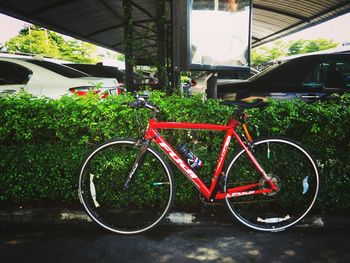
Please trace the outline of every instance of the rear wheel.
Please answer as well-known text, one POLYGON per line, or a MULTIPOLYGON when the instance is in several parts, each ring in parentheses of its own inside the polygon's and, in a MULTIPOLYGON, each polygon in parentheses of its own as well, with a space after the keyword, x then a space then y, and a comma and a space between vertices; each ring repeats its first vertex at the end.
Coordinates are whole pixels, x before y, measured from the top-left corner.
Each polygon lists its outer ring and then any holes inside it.
POLYGON ((251 151, 254 156, 271 180, 277 185, 279 189, 270 193, 258 194, 249 194, 250 190, 268 189, 270 186, 253 165, 244 150, 240 152, 233 158, 228 167, 226 177, 225 192, 230 188, 252 184, 256 184, 255 188, 246 190, 244 194, 226 198, 226 204, 229 210, 240 222, 249 227, 257 230, 268 231, 280 231, 295 224, 299 221, 309 212, 315 201, 318 193, 319 181, 318 170, 310 154, 297 143, 289 139, 283 138, 271 138, 273 137, 254 142, 251 151))
POLYGON ((174 182, 172 173, 170 167, 161 155, 149 146, 142 164, 133 176, 128 188, 124 190, 124 185, 133 166, 140 147, 135 141, 127 139, 117 139, 105 143, 99 146, 87 157, 82 166, 79 177, 79 197, 87 212, 92 219, 104 228, 117 233, 126 234, 136 234, 147 230, 153 227, 161 221, 168 213, 172 205, 174 197, 174 182))

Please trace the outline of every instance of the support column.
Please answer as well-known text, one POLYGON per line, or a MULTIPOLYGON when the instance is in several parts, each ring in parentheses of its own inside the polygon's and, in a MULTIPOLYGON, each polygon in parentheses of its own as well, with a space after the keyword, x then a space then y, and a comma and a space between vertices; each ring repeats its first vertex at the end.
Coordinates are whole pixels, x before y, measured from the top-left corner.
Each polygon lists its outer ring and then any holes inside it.
POLYGON ((167 85, 166 64, 166 52, 165 48, 166 48, 166 40, 165 36, 166 32, 165 27, 165 0, 157 0, 156 20, 157 32, 157 48, 158 52, 157 66, 158 76, 159 86, 160 90, 166 91, 167 89, 167 85))
POLYGON ((174 72, 173 67, 174 69, 173 61, 173 57, 172 32, 172 24, 166 26, 166 61, 167 79, 169 84, 167 86, 167 91, 166 89, 167 94, 171 94, 175 89, 174 82, 173 77, 174 79, 174 72))
POLYGON ((171 72, 172 70, 171 79, 171 84, 172 92, 180 89, 180 40, 179 36, 180 36, 181 27, 180 18, 181 16, 179 12, 182 0, 170 0, 171 8, 171 18, 172 26, 171 24, 172 29, 171 40, 171 72))
POLYGON ((217 78, 218 74, 216 73, 215 73, 208 79, 207 84, 207 88, 206 92, 207 94, 207 98, 217 99, 217 78))
POLYGON ((123 0, 122 2, 124 14, 124 38, 125 60, 125 82, 124 84, 128 92, 133 92, 135 91, 134 87, 133 72, 134 63, 133 48, 133 38, 132 33, 133 29, 132 16, 132 9, 131 2, 128 0, 123 0))

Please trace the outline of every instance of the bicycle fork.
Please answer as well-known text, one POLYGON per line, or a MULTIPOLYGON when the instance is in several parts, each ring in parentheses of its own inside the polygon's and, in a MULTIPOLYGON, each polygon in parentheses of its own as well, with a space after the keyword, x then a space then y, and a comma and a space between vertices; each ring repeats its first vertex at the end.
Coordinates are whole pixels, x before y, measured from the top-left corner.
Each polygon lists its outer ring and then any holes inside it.
POLYGON ((140 139, 136 144, 136 145, 140 145, 140 149, 137 155, 134 163, 126 181, 123 187, 123 190, 129 189, 128 188, 134 174, 138 171, 139 168, 142 164, 148 149, 150 143, 148 140, 144 139, 140 139))

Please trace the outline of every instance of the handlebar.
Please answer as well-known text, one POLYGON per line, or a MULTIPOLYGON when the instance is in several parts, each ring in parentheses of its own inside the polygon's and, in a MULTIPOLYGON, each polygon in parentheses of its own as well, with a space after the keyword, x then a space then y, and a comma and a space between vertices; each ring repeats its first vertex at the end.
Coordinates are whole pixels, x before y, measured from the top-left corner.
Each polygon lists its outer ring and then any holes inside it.
POLYGON ((135 100, 129 103, 128 104, 129 107, 135 109, 146 108, 151 109, 154 115, 159 112, 159 110, 157 106, 146 100, 148 99, 144 97, 141 97, 137 96, 135 100))
POLYGON ((141 100, 137 98, 138 99, 136 99, 133 101, 129 103, 127 103, 127 104, 130 108, 137 109, 144 107, 146 102, 144 101, 146 100, 141 100))

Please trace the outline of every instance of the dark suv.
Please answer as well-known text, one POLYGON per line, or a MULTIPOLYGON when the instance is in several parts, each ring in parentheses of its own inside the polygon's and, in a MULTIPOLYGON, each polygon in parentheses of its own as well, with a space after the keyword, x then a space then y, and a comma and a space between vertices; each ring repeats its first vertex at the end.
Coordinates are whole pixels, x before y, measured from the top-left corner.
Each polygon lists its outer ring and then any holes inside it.
POLYGON ((346 52, 344 53, 305 55, 284 61, 272 66, 264 71, 246 80, 229 81, 222 83, 218 83, 218 97, 227 100, 247 100, 255 98, 269 98, 281 100, 297 98, 309 101, 313 101, 319 99, 327 99, 331 94, 336 93, 342 94, 350 91, 350 53, 346 52))

